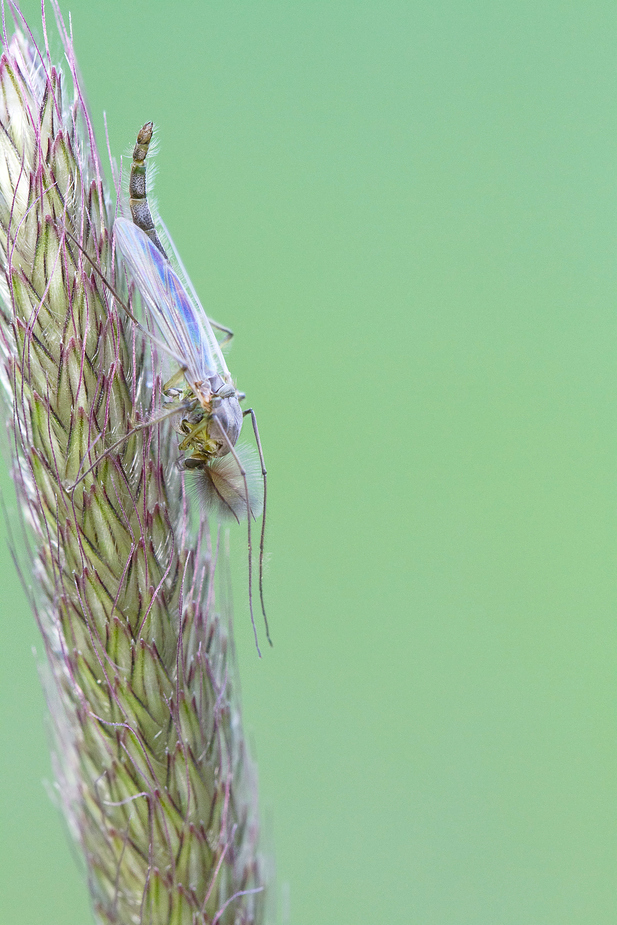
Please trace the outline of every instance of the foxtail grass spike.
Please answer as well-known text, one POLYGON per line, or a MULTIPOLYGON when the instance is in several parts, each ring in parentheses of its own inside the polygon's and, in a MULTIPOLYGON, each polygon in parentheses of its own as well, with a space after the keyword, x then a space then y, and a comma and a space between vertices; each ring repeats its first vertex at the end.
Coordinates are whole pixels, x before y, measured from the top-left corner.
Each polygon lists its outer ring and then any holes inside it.
POLYGON ((14 478, 23 524, 21 573, 34 605, 46 656, 46 690, 54 732, 58 798, 72 834, 82 852, 97 922, 112 925, 259 925, 264 915, 263 875, 257 852, 258 830, 255 774, 241 730, 226 580, 227 556, 217 533, 203 521, 194 530, 169 423, 133 429, 156 414, 161 396, 156 354, 102 281, 104 277, 133 304, 112 249, 111 197, 105 185, 70 38, 55 4, 54 9, 68 64, 66 76, 50 58, 44 22, 42 47, 37 47, 16 3, 3 6, 2 56, 0 62, 0 359, 14 478))

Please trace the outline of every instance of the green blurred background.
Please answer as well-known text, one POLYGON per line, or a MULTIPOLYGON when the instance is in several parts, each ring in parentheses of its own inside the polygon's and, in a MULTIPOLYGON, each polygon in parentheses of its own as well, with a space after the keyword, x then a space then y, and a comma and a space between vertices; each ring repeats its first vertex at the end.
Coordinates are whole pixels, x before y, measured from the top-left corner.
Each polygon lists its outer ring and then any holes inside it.
MULTIPOLYGON (((242 562, 237 567, 236 622, 246 722, 258 760, 266 845, 276 853, 278 921, 294 925, 410 922, 415 925, 610 925, 617 921, 616 830, 617 274, 617 8, 613 2, 390 2, 71 1, 76 48, 101 144, 106 110, 113 153, 128 153, 144 120, 158 124, 157 201, 206 309, 237 332, 229 365, 258 412, 271 482, 267 590, 275 647, 259 662, 252 644, 242 562)), ((12 925, 82 925, 91 921, 86 894, 43 780, 50 778, 42 694, 36 672, 34 623, 2 542, 0 663, 0 921, 12 925)), ((23 6, 39 33, 37 2, 23 6)), ((240 530, 233 538, 240 557, 244 539, 240 530)))

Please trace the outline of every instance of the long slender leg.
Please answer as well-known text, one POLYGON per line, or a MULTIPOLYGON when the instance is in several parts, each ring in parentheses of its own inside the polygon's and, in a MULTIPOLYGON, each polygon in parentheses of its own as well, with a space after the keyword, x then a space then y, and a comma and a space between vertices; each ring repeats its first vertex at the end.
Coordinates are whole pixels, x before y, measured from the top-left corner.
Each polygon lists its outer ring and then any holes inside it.
POLYGON ((248 570, 249 596, 249 605, 251 621, 253 629, 255 642, 260 659, 262 655, 259 645, 255 621, 254 617, 252 591, 252 574, 253 570, 252 561, 251 509, 246 471, 243 466, 232 443, 229 438, 222 422, 214 413, 210 420, 215 420, 238 467, 244 483, 247 517, 248 570))
POLYGON ((192 426, 190 430, 179 444, 180 453, 186 451, 191 445, 195 437, 205 430, 207 432, 212 416, 205 414, 202 420, 192 426))
POLYGON ((226 336, 220 341, 220 346, 223 346, 231 342, 234 336, 234 332, 228 327, 221 324, 209 317, 209 320, 212 327, 223 332, 226 336))
POLYGON ((184 376, 186 372, 186 368, 181 367, 172 377, 163 384, 162 389, 163 393, 174 387, 181 381, 184 376))
POLYGON ((131 320, 137 327, 143 335, 162 351, 173 358, 185 370, 184 360, 166 344, 159 339, 143 326, 141 323, 134 315, 105 276, 77 240, 65 226, 59 226, 64 234, 69 237, 90 263, 96 273, 131 320))
POLYGON ((268 621, 265 608, 263 589, 264 554, 265 542, 266 515, 267 499, 267 472, 255 413, 254 409, 250 408, 243 411, 243 416, 250 415, 255 438, 259 456, 263 481, 263 508, 259 555, 259 587, 261 607, 268 641, 271 647, 273 644, 270 635, 268 621))
MULTIPOLYGON (((159 215, 157 220, 164 230, 169 245, 173 253, 177 265, 180 269, 184 281, 197 302, 200 302, 183 264, 181 257, 165 224, 159 215)), ((221 331, 226 335, 220 342, 221 347, 232 341, 235 333, 228 327, 207 316, 212 327, 221 331)))
MULTIPOLYGON (((101 461, 134 434, 162 422, 176 414, 181 413, 185 408, 183 404, 175 408, 170 410, 156 418, 151 419, 133 427, 103 452, 75 482, 67 489, 73 493, 76 488, 101 461)), ((101 436, 100 434, 89 448, 86 455, 91 451, 101 436)), ((84 456, 79 467, 80 469, 86 457, 84 456)))

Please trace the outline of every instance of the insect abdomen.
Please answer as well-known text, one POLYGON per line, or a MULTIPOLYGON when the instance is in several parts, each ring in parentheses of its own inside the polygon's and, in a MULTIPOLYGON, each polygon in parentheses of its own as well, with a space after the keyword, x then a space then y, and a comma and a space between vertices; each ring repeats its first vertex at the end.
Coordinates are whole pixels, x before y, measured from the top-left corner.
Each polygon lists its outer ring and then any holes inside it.
POLYGON ((139 131, 134 149, 129 184, 129 204, 134 224, 142 229, 167 260, 167 255, 157 235, 147 199, 146 174, 146 159, 153 132, 153 122, 148 122, 139 131))

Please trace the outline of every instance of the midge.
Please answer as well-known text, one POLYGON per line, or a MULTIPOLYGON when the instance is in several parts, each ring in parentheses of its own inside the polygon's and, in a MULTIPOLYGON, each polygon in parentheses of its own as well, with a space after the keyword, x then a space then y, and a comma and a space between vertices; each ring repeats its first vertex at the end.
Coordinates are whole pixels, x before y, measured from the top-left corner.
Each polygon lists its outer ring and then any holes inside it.
MULTIPOLYGON (((153 132, 153 122, 148 122, 139 131, 133 154, 129 186, 132 222, 119 216, 114 222, 114 235, 117 246, 129 268, 145 309, 180 368, 163 387, 169 415, 180 415, 175 426, 180 438, 181 465, 194 473, 207 504, 223 517, 247 518, 249 582, 249 603, 256 644, 259 652, 252 602, 252 556, 251 521, 263 511, 259 553, 259 584, 261 605, 268 640, 271 644, 263 599, 263 560, 267 486, 266 471, 255 414, 252 408, 242 410, 240 402, 245 396, 236 389, 210 321, 189 282, 187 290, 172 265, 158 237, 147 200, 145 163, 153 132), (235 448, 246 415, 250 416, 261 466, 262 486, 261 499, 253 488, 250 467, 243 463, 241 448, 235 448)), ((216 325, 222 330, 231 336, 229 329, 216 325)))

